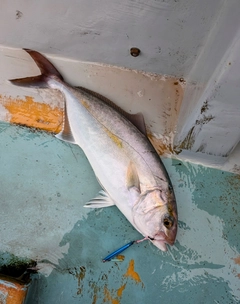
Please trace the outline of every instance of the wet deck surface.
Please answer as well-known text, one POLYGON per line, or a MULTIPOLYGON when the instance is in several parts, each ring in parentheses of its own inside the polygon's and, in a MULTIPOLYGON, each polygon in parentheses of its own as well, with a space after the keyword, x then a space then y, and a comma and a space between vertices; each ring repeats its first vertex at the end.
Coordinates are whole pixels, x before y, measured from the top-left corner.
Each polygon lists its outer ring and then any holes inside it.
POLYGON ((109 303, 113 304, 132 303, 240 303, 240 293, 240 176, 218 170, 169 159, 163 159, 173 183, 177 199, 179 214, 179 231, 176 244, 165 253, 160 251, 148 242, 136 244, 123 253, 124 261, 102 263, 101 259, 114 250, 132 240, 142 238, 139 234, 115 207, 93 210, 83 208, 83 204, 96 195, 100 188, 89 165, 85 156, 79 147, 64 143, 49 134, 1 123, 0 128, 1 212, 0 216, 1 228, 1 238, 0 261, 2 265, 11 262, 9 253, 21 258, 29 258, 37 260, 41 269, 39 273, 34 275, 27 303, 59 303, 109 303))

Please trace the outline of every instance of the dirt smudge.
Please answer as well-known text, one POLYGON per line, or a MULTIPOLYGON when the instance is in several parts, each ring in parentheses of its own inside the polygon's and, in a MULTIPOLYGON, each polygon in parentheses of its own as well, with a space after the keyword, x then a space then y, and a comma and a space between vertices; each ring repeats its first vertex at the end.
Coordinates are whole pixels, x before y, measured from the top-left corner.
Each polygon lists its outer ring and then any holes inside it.
POLYGON ((113 298, 110 291, 108 290, 107 286, 104 286, 104 297, 103 301, 104 303, 109 302, 112 304, 120 304, 119 300, 117 298, 113 298))
POLYGON ((240 265, 240 254, 238 257, 234 258, 233 259, 235 263, 236 264, 240 265))
POLYGON ((159 139, 157 138, 150 133, 148 133, 147 136, 154 147, 159 155, 168 155, 173 153, 172 145, 169 143, 163 141, 165 140, 159 139))

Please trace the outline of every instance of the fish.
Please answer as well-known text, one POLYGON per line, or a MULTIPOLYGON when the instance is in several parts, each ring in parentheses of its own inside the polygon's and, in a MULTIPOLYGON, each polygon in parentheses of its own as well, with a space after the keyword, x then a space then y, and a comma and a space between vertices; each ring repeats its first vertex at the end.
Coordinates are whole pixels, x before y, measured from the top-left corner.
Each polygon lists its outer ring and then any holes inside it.
POLYGON ((176 200, 173 187, 165 167, 156 151, 147 136, 144 119, 141 113, 131 115, 103 96, 86 88, 81 87, 77 88, 66 83, 62 76, 52 63, 39 52, 28 49, 23 49, 30 55, 40 69, 41 75, 8 80, 13 84, 21 87, 44 88, 49 88, 60 91, 64 97, 64 118, 62 131, 54 136, 59 139, 79 146, 84 152, 102 188, 98 195, 86 203, 84 207, 93 208, 101 208, 115 205, 139 233, 150 240, 156 247, 163 251, 167 251, 167 245, 173 245, 177 236, 178 217, 176 200))

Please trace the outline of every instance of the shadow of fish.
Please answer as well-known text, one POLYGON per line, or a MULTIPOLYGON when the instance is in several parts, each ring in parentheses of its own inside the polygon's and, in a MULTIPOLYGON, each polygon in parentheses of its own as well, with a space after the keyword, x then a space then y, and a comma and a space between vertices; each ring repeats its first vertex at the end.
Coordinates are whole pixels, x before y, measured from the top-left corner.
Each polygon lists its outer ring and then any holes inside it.
POLYGON ((141 114, 131 115, 126 113, 102 96, 85 88, 75 88, 65 83, 61 75, 51 63, 41 54, 33 50, 25 49, 37 64, 41 72, 40 76, 9 80, 15 85, 28 87, 51 88, 61 91, 65 98, 63 130, 55 136, 60 139, 80 146, 86 155, 103 189, 96 198, 87 203, 84 207, 99 208, 116 205, 134 227, 145 237, 150 238, 152 243, 163 251, 167 250, 166 243, 172 245, 175 240, 177 232, 177 207, 173 189, 168 175, 157 153, 146 136, 144 121, 141 114))

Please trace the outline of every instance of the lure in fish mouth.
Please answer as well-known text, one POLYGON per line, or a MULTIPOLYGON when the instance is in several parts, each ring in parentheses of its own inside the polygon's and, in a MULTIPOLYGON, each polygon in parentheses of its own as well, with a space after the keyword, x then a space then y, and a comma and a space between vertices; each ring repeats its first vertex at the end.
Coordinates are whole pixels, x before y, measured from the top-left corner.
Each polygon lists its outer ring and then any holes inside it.
POLYGON ((87 203, 84 207, 99 208, 116 205, 133 226, 146 238, 150 239, 153 244, 163 251, 167 250, 166 244, 173 245, 177 234, 177 208, 175 196, 169 176, 159 156, 147 137, 144 120, 141 114, 130 115, 101 95, 85 88, 76 88, 66 83, 61 75, 49 60, 41 54, 33 50, 23 49, 29 54, 39 67, 41 74, 37 76, 10 80, 12 84, 25 87, 50 88, 60 91, 64 97, 64 121, 62 131, 56 135, 57 138, 80 146, 87 157, 99 182, 104 190, 100 191, 99 195, 87 203))

